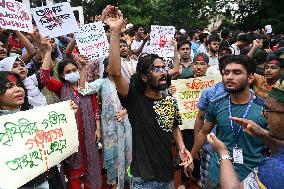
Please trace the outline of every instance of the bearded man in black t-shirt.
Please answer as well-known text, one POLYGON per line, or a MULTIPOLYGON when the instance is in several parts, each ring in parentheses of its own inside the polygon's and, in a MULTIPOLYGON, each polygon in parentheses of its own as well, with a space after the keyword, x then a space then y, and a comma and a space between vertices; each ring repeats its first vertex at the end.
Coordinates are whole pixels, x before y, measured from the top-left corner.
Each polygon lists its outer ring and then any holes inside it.
POLYGON ((128 112, 128 116, 132 127, 132 134, 133 148, 132 161, 130 170, 132 175, 131 188, 134 189, 148 188, 146 189, 157 188, 170 189, 174 188, 173 181, 174 176, 172 152, 172 144, 173 138, 180 148, 179 154, 182 161, 181 165, 187 167, 191 165, 192 159, 190 153, 185 147, 179 127, 181 123, 181 119, 178 108, 176 99, 170 96, 165 96, 160 92, 165 89, 167 85, 166 80, 167 74, 164 63, 158 55, 152 54, 143 54, 139 57, 136 72, 131 78, 129 85, 121 72, 120 45, 120 38, 121 28, 123 24, 123 17, 119 10, 113 10, 114 7, 110 7, 108 18, 104 21, 110 26, 111 35, 110 36, 109 63, 107 70, 110 77, 113 77, 121 103, 128 112))

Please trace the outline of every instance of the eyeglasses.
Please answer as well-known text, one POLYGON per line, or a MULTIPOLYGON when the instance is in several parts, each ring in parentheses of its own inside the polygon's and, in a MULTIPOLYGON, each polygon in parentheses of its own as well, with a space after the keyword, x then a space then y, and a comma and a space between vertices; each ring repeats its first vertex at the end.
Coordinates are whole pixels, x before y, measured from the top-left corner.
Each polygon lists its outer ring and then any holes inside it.
POLYGON ((163 73, 163 71, 168 72, 169 68, 167 67, 153 67, 152 71, 156 73, 160 73, 159 74, 163 73))
POLYGON ((264 107, 263 107, 262 111, 262 115, 266 118, 267 118, 267 114, 268 112, 272 112, 277 113, 284 114, 284 111, 280 111, 267 109, 264 107))

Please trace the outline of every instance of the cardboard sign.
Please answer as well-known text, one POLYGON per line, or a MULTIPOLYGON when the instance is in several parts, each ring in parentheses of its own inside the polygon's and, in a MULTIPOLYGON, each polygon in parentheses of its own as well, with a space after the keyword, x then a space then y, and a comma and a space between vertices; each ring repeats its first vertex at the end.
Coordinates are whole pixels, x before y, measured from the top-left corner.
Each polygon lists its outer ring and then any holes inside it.
POLYGON ((25 6, 25 5, 17 1, 13 0, 1 0, 0 3, 0 28, 9 29, 27 32, 32 32, 33 28, 32 21, 32 17, 30 13, 25 6))
POLYGON ((52 38, 72 33, 78 30, 78 26, 70 4, 71 3, 65 2, 64 3, 60 3, 47 6, 39 7, 32 9, 32 11, 33 17, 40 32, 42 36, 48 36, 52 38))
POLYGON ((194 129, 194 125, 195 121, 198 111, 197 104, 202 92, 204 89, 212 86, 221 81, 221 77, 219 76, 207 76, 205 77, 200 77, 196 78, 184 79, 172 80, 171 82, 176 88, 176 92, 173 96, 177 99, 178 105, 182 119, 183 124, 180 127, 181 130, 188 129, 194 129))
POLYGON ((0 153, 2 154, 0 157, 0 165, 1 169, 0 174, 0 188, 11 189, 18 188, 39 175, 43 173, 48 169, 58 164, 72 154, 78 151, 79 142, 78 141, 78 134, 76 121, 74 111, 70 109, 69 101, 63 102, 47 106, 35 108, 31 110, 3 116, 0 117, 0 153))
POLYGON ((89 60, 94 60, 103 57, 107 57, 109 52, 109 45, 103 26, 102 22, 96 22, 94 23, 82 25, 80 26, 78 31, 76 32, 75 33, 76 42, 78 46, 80 53, 80 54, 88 56, 89 60))
POLYGON ((151 28, 150 44, 152 53, 157 54, 162 57, 174 57, 174 47, 171 42, 171 41, 174 37, 175 31, 175 27, 171 26, 158 26, 152 25, 151 28))

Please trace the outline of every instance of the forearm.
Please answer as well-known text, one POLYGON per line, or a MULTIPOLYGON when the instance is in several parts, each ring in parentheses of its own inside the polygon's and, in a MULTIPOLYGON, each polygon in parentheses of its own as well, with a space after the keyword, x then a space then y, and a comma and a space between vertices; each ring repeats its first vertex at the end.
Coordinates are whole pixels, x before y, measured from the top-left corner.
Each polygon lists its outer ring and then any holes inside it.
POLYGON ((248 54, 247 55, 247 56, 252 57, 253 57, 253 56, 256 51, 256 49, 258 48, 253 46, 250 50, 248 54))
POLYGON ((36 52, 35 48, 33 46, 29 40, 19 31, 15 31, 15 32, 23 45, 24 45, 27 51, 26 54, 22 55, 21 59, 25 62, 29 61, 35 54, 36 52))
POLYGON ((274 138, 273 138, 269 135, 267 130, 263 129, 264 130, 262 135, 258 137, 262 138, 261 139, 267 146, 268 147, 272 150, 275 151, 280 147, 284 146, 284 141, 274 138))
POLYGON ((79 87, 81 89, 85 89, 86 80, 86 76, 87 68, 86 66, 82 66, 80 70, 80 74, 79 87))
POLYGON ((177 127, 173 129, 173 136, 176 144, 178 145, 179 149, 181 149, 185 147, 182 136, 181 132, 179 127, 177 127))
POLYGON ((198 112, 194 125, 194 138, 196 138, 198 133, 200 132, 204 123, 204 117, 206 110, 204 110, 200 109, 198 112))
MULTIPOLYGON (((222 188, 223 189, 238 189, 242 188, 242 184, 239 179, 238 176, 235 171, 232 162, 229 160, 221 160, 220 163, 220 181, 222 188)), ((228 151, 229 150, 226 150, 219 152, 219 155, 230 155, 228 151)))
POLYGON ((109 56, 109 73, 110 75, 115 77, 116 76, 120 76, 121 74, 121 66, 120 49, 120 31, 116 30, 118 31, 111 31, 110 41, 109 56))
POLYGON ((194 143, 191 153, 193 158, 194 157, 199 153, 199 152, 203 145, 205 144, 206 140, 207 134, 209 134, 209 132, 207 133, 206 131, 206 133, 201 129, 198 133, 196 137, 194 137, 194 143))
POLYGON ((180 62, 179 61, 178 56, 178 52, 176 47, 175 46, 174 53, 174 64, 173 68, 170 72, 170 74, 171 76, 179 73, 180 62))
POLYGON ((95 120, 96 124, 96 130, 100 131, 100 120, 98 119, 95 120))
POLYGON ((66 48, 65 54, 67 55, 65 56, 70 56, 71 55, 73 50, 74 50, 76 43, 75 38, 73 38, 69 43, 66 48))
POLYGON ((135 50, 132 51, 132 53, 138 56, 140 55, 146 43, 144 40, 143 42, 139 48, 135 50))

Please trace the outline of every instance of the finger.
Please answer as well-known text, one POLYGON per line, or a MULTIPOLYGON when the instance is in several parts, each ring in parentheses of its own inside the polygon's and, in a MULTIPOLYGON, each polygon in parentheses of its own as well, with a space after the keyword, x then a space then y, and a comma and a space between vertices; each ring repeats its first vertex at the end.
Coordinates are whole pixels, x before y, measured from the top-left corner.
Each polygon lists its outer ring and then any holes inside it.
POLYGON ((213 144, 214 143, 213 138, 212 140, 210 133, 209 135, 208 133, 207 138, 208 143, 213 144))
POLYGON ((233 117, 229 117, 230 119, 240 124, 241 125, 247 126, 245 125, 249 124, 249 120, 248 120, 241 118, 233 117))

